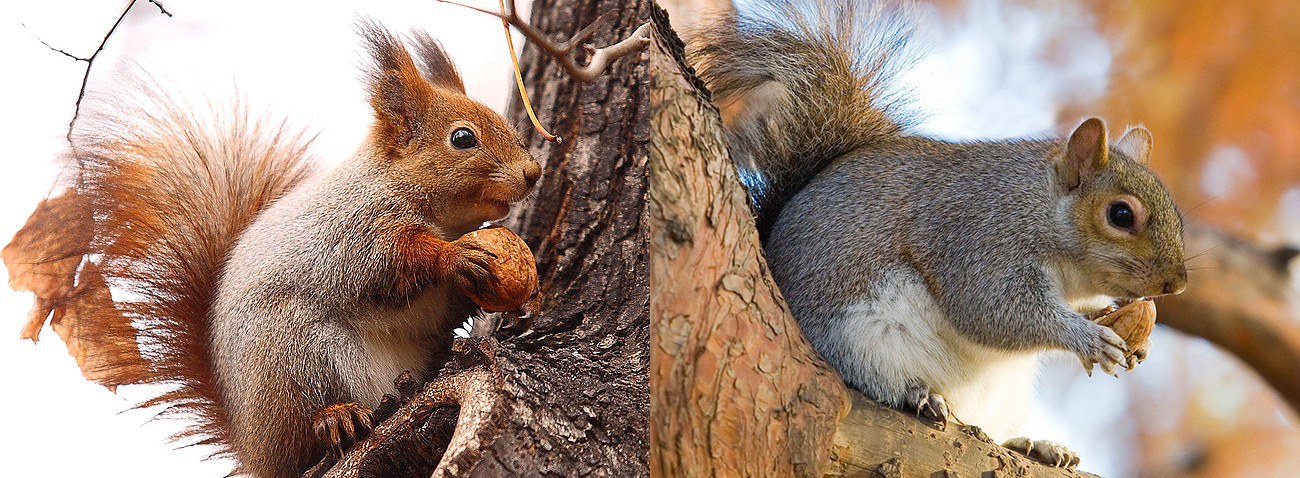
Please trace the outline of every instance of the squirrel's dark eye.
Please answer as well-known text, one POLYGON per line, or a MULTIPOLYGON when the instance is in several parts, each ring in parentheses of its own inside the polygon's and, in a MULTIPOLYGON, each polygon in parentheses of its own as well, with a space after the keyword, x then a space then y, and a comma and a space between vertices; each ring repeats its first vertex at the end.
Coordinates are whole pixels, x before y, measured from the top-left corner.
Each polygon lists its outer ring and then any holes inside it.
POLYGON ((1108 219, 1111 224, 1116 227, 1128 230, 1133 230, 1135 223, 1135 214, 1129 205, 1124 202, 1115 202, 1110 204, 1107 214, 1108 219))
POLYGON ((450 139, 451 144, 456 148, 463 150, 477 147, 479 144, 473 132, 467 128, 458 128, 452 132, 450 139))

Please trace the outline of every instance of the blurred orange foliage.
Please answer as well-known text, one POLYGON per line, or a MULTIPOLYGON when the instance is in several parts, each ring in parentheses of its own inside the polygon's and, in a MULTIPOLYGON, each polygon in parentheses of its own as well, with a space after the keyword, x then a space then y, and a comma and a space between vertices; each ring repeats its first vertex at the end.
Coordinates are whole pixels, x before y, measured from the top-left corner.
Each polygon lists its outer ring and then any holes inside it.
POLYGON ((1254 0, 1231 2, 1208 0, 1151 0, 1124 2, 1092 0, 1086 3, 1096 16, 1096 27, 1111 40, 1115 53, 1107 96, 1097 105, 1071 105, 1060 117, 1062 123, 1072 123, 1085 114, 1099 114, 1116 125, 1145 123, 1157 140, 1152 165, 1169 185, 1178 203, 1194 220, 1213 225, 1240 236, 1275 242, 1281 237, 1282 222, 1300 222, 1300 218, 1279 218, 1279 200, 1287 189, 1300 186, 1300 3, 1293 0, 1254 0), (1221 153, 1244 158, 1244 167, 1206 168, 1221 153), (1229 185, 1217 195, 1207 183, 1229 185))

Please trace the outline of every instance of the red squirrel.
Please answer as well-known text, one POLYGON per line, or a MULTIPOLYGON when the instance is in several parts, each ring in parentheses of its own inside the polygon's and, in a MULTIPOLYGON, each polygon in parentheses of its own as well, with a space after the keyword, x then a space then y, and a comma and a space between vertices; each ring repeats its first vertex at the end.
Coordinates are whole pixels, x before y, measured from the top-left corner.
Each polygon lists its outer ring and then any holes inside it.
POLYGON ((65 204, 75 204, 77 220, 35 213, 27 226, 86 236, 68 275, 60 296, 38 296, 38 310, 54 308, 54 321, 70 306, 83 344, 96 358, 82 363, 86 375, 105 385, 157 383, 176 385, 142 406, 165 405, 197 422, 183 433, 237 460, 236 472, 257 477, 296 477, 331 451, 338 453, 370 428, 370 412, 403 369, 419 375, 432 371, 449 349, 453 330, 477 309, 462 291, 496 280, 486 269, 490 254, 471 241, 450 242, 467 232, 507 214, 510 205, 526 197, 542 172, 506 119, 466 95, 461 77, 441 47, 422 31, 408 37, 414 56, 395 35, 365 21, 358 27, 372 59, 366 74, 374 121, 365 140, 350 158, 326 172, 314 168, 301 137, 247 118, 243 111, 201 113, 187 110, 153 89, 88 105, 71 136, 76 183, 65 204), (110 287, 131 297, 94 301, 85 291, 110 287))

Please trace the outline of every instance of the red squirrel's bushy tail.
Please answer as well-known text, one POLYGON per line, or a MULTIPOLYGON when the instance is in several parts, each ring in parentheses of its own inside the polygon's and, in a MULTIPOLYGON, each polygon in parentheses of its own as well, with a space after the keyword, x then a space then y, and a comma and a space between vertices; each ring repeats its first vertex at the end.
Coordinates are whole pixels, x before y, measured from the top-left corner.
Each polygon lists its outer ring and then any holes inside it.
POLYGON ((720 106, 739 102, 742 108, 727 128, 728 145, 734 160, 746 174, 758 217, 758 230, 765 236, 783 203, 833 160, 857 148, 901 135, 903 127, 894 118, 898 102, 891 79, 915 57, 907 50, 913 27, 906 9, 890 11, 880 2, 865 6, 851 0, 796 1, 778 0, 770 6, 747 6, 742 13, 729 12, 717 16, 692 32, 687 57, 720 106))
POLYGON ((189 110, 150 80, 139 79, 127 92, 86 103, 72 136, 70 190, 65 195, 44 201, 3 253, 13 287, 35 291, 38 301, 23 335, 34 340, 48 315, 88 378, 111 388, 126 384, 162 384, 167 390, 139 407, 164 406, 166 415, 183 415, 198 422, 175 438, 189 443, 218 445, 215 455, 227 455, 224 412, 211 366, 209 310, 224 262, 240 233, 260 211, 307 176, 309 140, 281 125, 250 118, 247 110, 236 105, 208 112, 189 110))

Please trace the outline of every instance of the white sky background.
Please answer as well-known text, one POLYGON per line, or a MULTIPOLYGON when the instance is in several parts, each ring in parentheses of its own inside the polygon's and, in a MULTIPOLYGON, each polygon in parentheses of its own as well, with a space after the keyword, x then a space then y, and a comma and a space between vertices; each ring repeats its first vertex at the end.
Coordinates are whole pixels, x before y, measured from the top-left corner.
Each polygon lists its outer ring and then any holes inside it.
MULTIPOLYGON (((364 60, 351 26, 358 13, 375 18, 397 33, 418 25, 442 41, 462 71, 470 95, 501 111, 513 86, 499 20, 431 0, 361 2, 164 0, 170 19, 142 0, 99 57, 91 82, 113 77, 124 56, 180 90, 222 99, 237 86, 255 110, 268 112, 319 133, 314 150, 332 162, 348 156, 359 143, 371 118, 357 66, 364 60)), ((903 80, 915 90, 913 109, 929 117, 917 130, 951 139, 1065 135, 1055 127, 1057 105, 1068 100, 1086 100, 1102 95, 1111 61, 1110 49, 1081 8, 1044 0, 1058 12, 1047 17, 991 0, 976 0, 957 18, 943 21, 933 14, 922 34, 935 48, 903 80), (1072 38, 1067 51, 1045 56, 1048 47, 1059 48, 1062 34, 1072 38)), ((171 421, 147 423, 149 411, 121 412, 148 394, 126 387, 121 396, 84 381, 56 335, 46 328, 38 345, 16 339, 32 298, 0 286, 0 401, 6 432, 0 434, 0 462, 9 476, 225 476, 229 463, 201 461, 201 449, 172 450, 165 438, 179 426, 171 421)), ((46 48, 34 36, 77 55, 89 56, 126 1, 81 0, 13 3, 0 12, 0 63, 6 67, 0 83, 0 143, 8 148, 0 162, 0 241, 7 242, 50 188, 84 66, 46 48)), ((1223 359, 1212 347, 1158 331, 1152 358, 1119 381, 1103 374, 1084 380, 1073 357, 1054 361, 1042 372, 1041 403, 1025 430, 1027 435, 1060 441, 1083 453, 1083 469, 1116 478, 1130 473, 1125 453, 1126 382, 1177 382, 1179 374, 1223 359), (1172 351, 1190 349, 1195 357, 1170 359, 1172 351)), ((494 0, 471 0, 478 5, 495 8, 494 0)), ((1231 404, 1234 392, 1227 390, 1224 401, 1231 404)))

